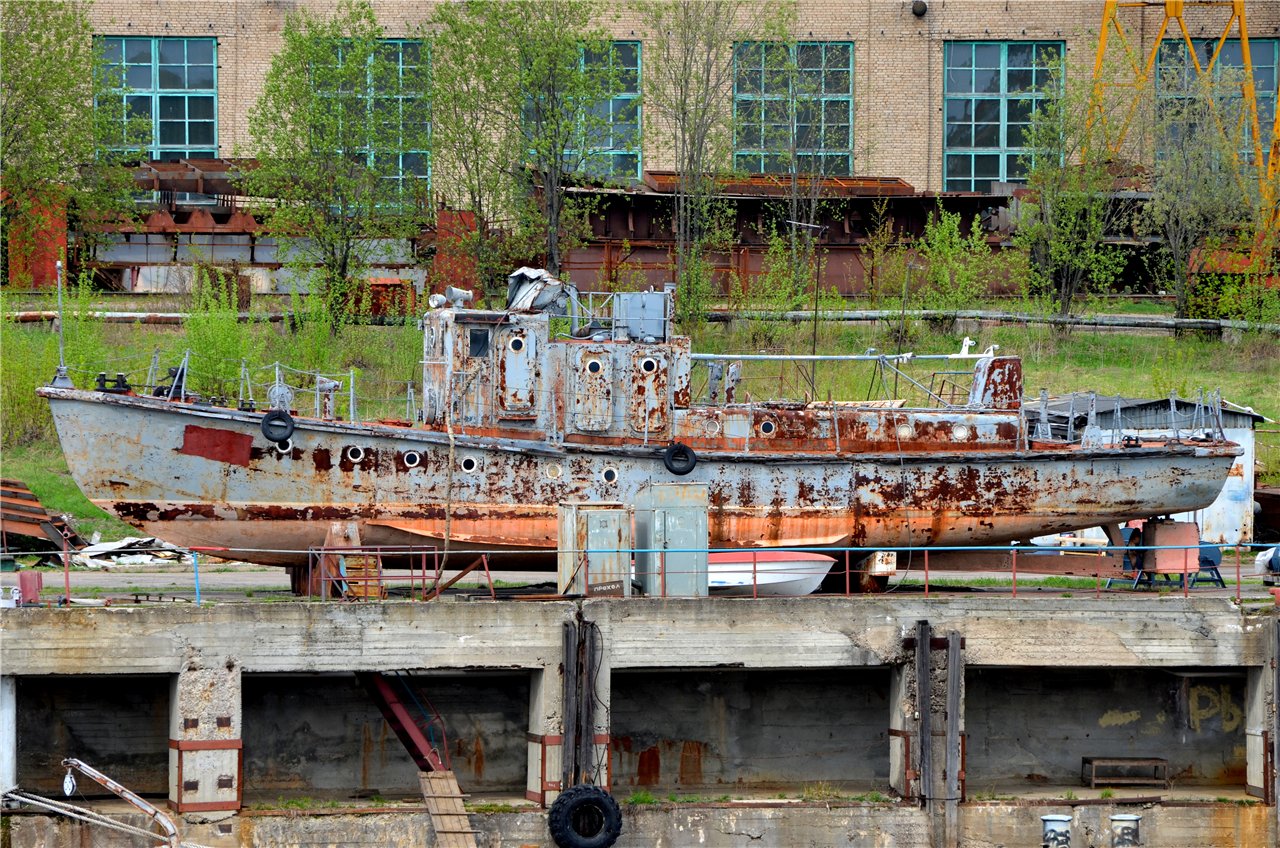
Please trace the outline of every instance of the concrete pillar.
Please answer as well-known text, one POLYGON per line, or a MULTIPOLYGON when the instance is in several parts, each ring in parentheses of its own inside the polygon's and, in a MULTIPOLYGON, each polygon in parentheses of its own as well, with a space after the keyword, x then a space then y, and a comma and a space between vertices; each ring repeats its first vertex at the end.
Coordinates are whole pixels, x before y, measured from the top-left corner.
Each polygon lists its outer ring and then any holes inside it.
POLYGON ((914 674, 912 666, 906 663, 892 667, 890 671, 889 700, 889 781, 891 789, 904 798, 912 797, 917 790, 911 780, 915 773, 912 762, 915 752, 910 750, 915 724, 914 674))
POLYGON ((16 678, 12 676, 0 676, 0 792, 5 792, 17 786, 17 749, 16 678))
POLYGON ((241 671, 238 663, 231 659, 208 668, 194 662, 172 679, 170 706, 169 759, 169 804, 177 812, 232 812, 240 809, 242 797, 242 702, 241 671))
POLYGON ((558 796, 561 781, 563 732, 562 693, 563 684, 561 666, 554 665, 531 671, 529 719, 527 738, 528 762, 525 797, 546 807, 558 796))

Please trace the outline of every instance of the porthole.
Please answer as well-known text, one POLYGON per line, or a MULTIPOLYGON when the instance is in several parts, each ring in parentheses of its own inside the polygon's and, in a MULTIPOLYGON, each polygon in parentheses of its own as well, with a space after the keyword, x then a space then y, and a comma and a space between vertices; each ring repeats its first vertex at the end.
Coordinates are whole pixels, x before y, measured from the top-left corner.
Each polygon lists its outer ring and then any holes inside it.
POLYGON ((597 359, 590 359, 587 364, 587 371, 592 374, 599 374, 603 368, 601 361, 597 359))
POLYGON ((715 419, 707 419, 703 424, 703 430, 708 437, 714 438, 720 435, 722 431, 722 427, 719 421, 715 419))
POLYGON ((477 471, 479 467, 479 461, 474 457, 468 456, 461 459, 460 466, 465 473, 473 473, 477 471))
POLYGON ((646 373, 652 374, 657 370, 658 366, 657 360, 651 357, 647 357, 641 361, 641 370, 646 373))
POLYGON ((769 436, 775 433, 776 426, 772 420, 765 420, 760 423, 758 428, 760 433, 765 436, 769 436))
POLYGON ((612 467, 606 467, 601 473, 601 478, 604 483, 608 484, 612 484, 616 482, 618 477, 618 473, 616 469, 612 467))
POLYGON ((559 479, 563 473, 563 469, 561 465, 557 463, 552 463, 547 465, 544 472, 547 478, 553 480, 559 479))
POLYGON ((520 337, 514 337, 509 341, 508 346, 511 351, 517 353, 523 350, 525 345, 524 339, 520 337))
POLYGON ((408 451, 403 454, 402 459, 406 468, 415 468, 420 465, 422 459, 421 454, 416 451, 408 451))
POLYGON ((275 450, 282 455, 290 455, 293 449, 293 444, 291 439, 288 439, 274 443, 275 450))
POLYGON ((970 430, 969 427, 963 424, 957 424, 952 427, 951 433, 953 440, 962 441, 968 439, 970 434, 970 430))
POLYGON ((349 446, 345 452, 346 458, 353 463, 359 463, 365 458, 366 454, 365 450, 361 447, 357 446, 349 446))
POLYGON ((914 428, 909 424, 899 424, 896 428, 895 432, 898 439, 903 440, 914 438, 914 428))

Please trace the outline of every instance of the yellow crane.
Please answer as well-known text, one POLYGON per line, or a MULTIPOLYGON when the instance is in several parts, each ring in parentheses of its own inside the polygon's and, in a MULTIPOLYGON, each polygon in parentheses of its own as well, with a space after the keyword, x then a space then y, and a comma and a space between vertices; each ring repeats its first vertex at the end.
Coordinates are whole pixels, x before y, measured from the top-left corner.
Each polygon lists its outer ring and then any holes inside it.
POLYGON ((1233 37, 1239 40, 1242 63, 1241 91, 1243 110, 1241 119, 1248 127, 1263 219, 1268 224, 1260 228, 1259 243, 1254 246, 1254 257, 1269 255, 1274 248, 1280 224, 1280 207, 1277 196, 1280 180, 1280 106, 1274 110, 1269 147, 1264 156, 1264 136, 1261 131, 1247 21, 1245 0, 1105 0, 1093 72, 1094 94, 1091 122, 1106 122, 1109 110, 1103 107, 1119 94, 1122 98, 1116 107, 1118 126, 1105 127, 1101 134, 1113 156, 1119 157, 1134 116, 1143 98, 1149 95, 1159 53, 1167 38, 1185 44, 1188 59, 1198 78, 1213 73, 1220 63, 1224 46, 1233 37), (1202 62, 1186 20, 1187 11, 1196 7, 1221 14, 1224 19, 1207 62, 1202 62), (1140 16, 1149 8, 1163 8, 1163 18, 1146 51, 1135 47, 1125 26, 1125 18, 1132 15, 1135 9, 1140 16), (1117 49, 1121 55, 1120 75, 1111 79, 1107 62, 1108 51, 1117 49))

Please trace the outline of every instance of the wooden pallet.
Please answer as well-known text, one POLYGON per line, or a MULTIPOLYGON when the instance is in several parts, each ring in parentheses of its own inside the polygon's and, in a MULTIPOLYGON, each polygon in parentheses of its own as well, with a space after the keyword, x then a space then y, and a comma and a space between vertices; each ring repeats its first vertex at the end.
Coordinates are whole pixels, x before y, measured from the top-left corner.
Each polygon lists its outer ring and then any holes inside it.
POLYGON ((420 786, 430 814, 436 835, 436 848, 477 848, 475 836, 477 831, 472 828, 464 804, 464 796, 452 771, 419 772, 420 786))
POLYGON ((37 543, 32 547, 42 550, 61 551, 63 547, 63 533, 67 534, 70 549, 75 550, 84 547, 84 543, 66 523, 61 516, 50 515, 26 485, 20 481, 4 478, 0 483, 0 550, 18 552, 25 550, 23 543, 37 543))
POLYGON ((355 599, 374 599, 381 600, 386 598, 386 589, 381 579, 381 571, 376 557, 364 555, 345 555, 343 559, 347 589, 347 597, 355 599))

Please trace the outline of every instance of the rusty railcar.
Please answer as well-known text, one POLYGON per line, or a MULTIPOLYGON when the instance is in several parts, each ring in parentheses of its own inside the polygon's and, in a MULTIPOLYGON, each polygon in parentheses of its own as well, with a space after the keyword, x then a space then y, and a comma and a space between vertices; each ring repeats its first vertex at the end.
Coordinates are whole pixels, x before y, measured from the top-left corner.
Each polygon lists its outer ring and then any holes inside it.
MULTIPOLYGON (((93 502, 148 533, 179 545, 229 547, 237 558, 280 566, 304 563, 308 547, 323 544, 329 520, 356 521, 365 545, 448 544, 455 550, 551 553, 557 544, 556 504, 567 501, 631 502, 645 483, 677 479, 708 484, 711 547, 892 547, 989 544, 1197 508, 1213 502, 1239 449, 1213 429, 1155 442, 1085 426, 1077 438, 1057 439, 1022 401, 1021 363, 1016 357, 964 353, 935 358, 970 374, 971 382, 958 396, 945 396, 917 383, 928 402, 789 402, 750 400, 734 387, 738 361, 692 353, 689 340, 672 334, 667 292, 615 294, 607 318, 588 313, 569 286, 525 268, 513 276, 506 310, 475 310, 436 295, 424 320, 421 402, 413 421, 342 421, 327 398, 319 414, 299 415, 290 386, 272 386, 272 410, 216 406, 192 397, 176 380, 162 398, 118 387, 44 388, 74 480, 93 502), (694 367, 709 367, 706 391, 694 398, 694 367)), ((912 356, 869 355, 837 358, 895 371, 912 356)))

